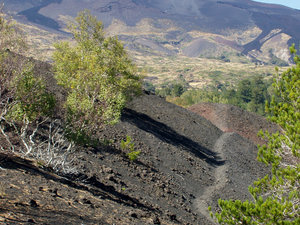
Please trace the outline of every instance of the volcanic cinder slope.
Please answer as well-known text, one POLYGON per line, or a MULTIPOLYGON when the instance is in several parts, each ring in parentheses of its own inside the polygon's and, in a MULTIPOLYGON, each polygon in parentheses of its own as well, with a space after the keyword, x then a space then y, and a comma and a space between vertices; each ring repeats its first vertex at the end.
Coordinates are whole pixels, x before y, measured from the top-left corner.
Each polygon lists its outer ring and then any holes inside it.
MULTIPOLYGON (((208 214, 207 207, 211 204, 215 209, 218 198, 250 199, 247 188, 255 179, 263 176, 267 170, 262 164, 256 161, 257 148, 249 141, 235 133, 224 133, 209 121, 193 112, 167 102, 162 98, 146 93, 128 104, 122 115, 121 121, 116 125, 98 131, 97 137, 105 143, 92 147, 82 147, 74 153, 72 165, 77 172, 73 174, 56 174, 44 167, 43 163, 21 158, 9 152, 1 152, 0 157, 0 221, 4 223, 23 223, 34 222, 40 224, 175 224, 213 224, 208 214), (142 152, 136 161, 129 161, 126 155, 126 151, 120 148, 120 142, 125 139, 127 135, 131 136, 137 150, 142 152)), ((42 74, 48 76, 48 87, 57 93, 60 89, 56 88, 48 68, 45 64, 40 64, 36 69, 42 74)))

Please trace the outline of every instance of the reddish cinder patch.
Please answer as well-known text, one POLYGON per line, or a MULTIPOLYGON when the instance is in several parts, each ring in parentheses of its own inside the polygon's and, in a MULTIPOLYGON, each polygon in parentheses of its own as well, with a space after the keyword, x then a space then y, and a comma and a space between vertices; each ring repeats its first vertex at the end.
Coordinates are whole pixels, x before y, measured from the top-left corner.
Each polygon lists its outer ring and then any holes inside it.
POLYGON ((267 130, 270 132, 275 132, 280 129, 274 124, 266 120, 265 118, 254 113, 248 112, 237 107, 230 105, 214 103, 201 103, 192 106, 188 109, 202 116, 211 122, 220 129, 224 132, 234 132, 251 141, 255 144, 263 144, 266 142, 256 135, 261 130, 267 130))

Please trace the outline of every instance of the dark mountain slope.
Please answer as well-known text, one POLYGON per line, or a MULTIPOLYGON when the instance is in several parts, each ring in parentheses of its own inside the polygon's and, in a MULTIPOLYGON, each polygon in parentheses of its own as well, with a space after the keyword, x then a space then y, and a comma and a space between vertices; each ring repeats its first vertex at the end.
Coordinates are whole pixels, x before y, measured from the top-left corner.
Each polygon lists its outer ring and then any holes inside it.
MULTIPOLYGON (((5 151, 0 151, 0 221, 8 224, 12 223, 25 224, 32 221, 38 224, 149 224, 211 224, 207 210, 208 205, 216 206, 218 197, 229 198, 250 198, 247 188, 254 180, 266 174, 266 169, 255 160, 257 152, 256 147, 250 142, 235 133, 224 133, 205 118, 185 109, 167 102, 162 98, 154 95, 144 94, 129 103, 123 113, 120 122, 114 126, 110 126, 98 131, 97 136, 103 142, 91 147, 81 147, 68 157, 71 161, 69 166, 76 173, 68 174, 56 174, 41 161, 35 161, 20 158, 17 152, 13 153, 5 151), (141 154, 136 161, 130 161, 126 155, 127 151, 120 148, 121 140, 125 140, 127 135, 131 136, 136 150, 140 150, 141 154)), ((48 89, 57 95, 59 102, 63 100, 64 92, 56 86, 49 64, 36 62, 35 72, 46 78, 48 89)))
POLYGON ((60 0, 45 0, 43 1, 38 1, 40 2, 34 1, 29 1, 33 6, 33 7, 22 11, 18 13, 18 15, 22 15, 24 16, 31 22, 45 26, 55 30, 59 30, 60 28, 60 26, 58 22, 54 20, 39 13, 40 9, 41 9, 48 6, 49 4, 54 3, 59 3, 62 1, 60 0))
MULTIPOLYGON (((25 10, 29 10, 28 5, 32 5, 32 9, 39 9, 34 11, 29 19, 30 20, 34 19, 34 14, 41 14, 57 21, 59 15, 67 15, 76 16, 77 12, 85 8, 91 9, 93 13, 99 17, 107 26, 113 18, 120 19, 129 25, 134 25, 142 19, 147 18, 160 19, 158 18, 170 19, 179 24, 189 24, 189 27, 183 27, 187 30, 196 28, 200 29, 207 29, 212 32, 220 32, 228 28, 238 28, 242 29, 248 26, 256 24, 262 29, 271 29, 278 28, 285 29, 284 32, 291 33, 295 30, 291 24, 299 24, 300 14, 299 10, 294 10, 286 7, 259 3, 247 0, 225 0, 221 1, 215 0, 196 0, 176 1, 172 0, 159 1, 137 0, 114 1, 108 0, 101 1, 49 0, 37 1, 27 1, 25 10), (264 15, 263 19, 257 15, 264 15)), ((16 0, 14 1, 5 1, 8 8, 13 11, 12 6, 22 3, 16 0)), ((41 24, 47 26, 43 21, 33 21, 41 24)), ((17 12, 22 14, 22 9, 17 12)))
MULTIPOLYGON (((91 10, 92 14, 97 16, 104 24, 107 28, 115 19, 124 22, 127 26, 132 27, 136 26, 142 19, 149 18, 153 19, 152 28, 163 29, 167 30, 172 23, 181 35, 193 30, 210 33, 226 35, 231 32, 243 32, 254 27, 258 27, 261 31, 256 38, 252 39, 246 43, 233 43, 236 49, 246 55, 249 53, 252 57, 256 57, 257 53, 251 55, 251 51, 261 51, 262 46, 273 37, 280 34, 285 34, 289 36, 288 45, 300 42, 300 11, 279 5, 258 3, 250 0, 167 0, 163 1, 157 0, 153 1, 145 0, 118 0, 114 1, 108 0, 99 1, 93 0, 84 0, 80 1, 74 0, 54 0, 32 1, 28 0, 24 2, 19 0, 9 1, 5 1, 6 8, 18 15, 23 15, 29 21, 52 29, 61 30, 70 16, 75 17, 78 12, 86 8, 91 10), (272 33, 275 29, 278 32, 272 33)), ((159 45, 158 51, 163 53, 176 54, 176 51, 170 52, 164 48, 164 43, 157 42, 156 39, 150 36, 144 37, 153 45, 159 45)), ((181 43, 180 49, 190 42, 191 37, 189 36, 182 38, 168 39, 168 33, 165 34, 166 41, 173 41, 181 43)), ((124 39, 128 43, 135 40, 134 36, 139 35, 138 31, 135 35, 131 34, 131 38, 125 37, 124 39)), ((277 57, 287 60, 288 56, 277 50, 277 57)), ((204 53, 201 49, 192 55, 198 56, 204 53)), ((179 47, 169 42, 174 48, 179 47)), ((231 47, 231 45, 222 43, 223 45, 231 47)), ((213 51, 211 47, 207 50, 213 51)), ((137 43, 142 40, 137 39, 137 43)), ((20 20, 24 20, 23 16, 20 20)))
POLYGON ((232 133, 225 134, 206 119, 196 114, 172 104, 156 96, 146 94, 133 100, 124 111, 121 122, 98 133, 99 138, 107 140, 108 145, 100 145, 96 147, 82 148, 73 155, 74 160, 72 164, 77 171, 77 175, 71 175, 59 176, 44 169, 41 163, 32 162, 7 154, 0 153, 1 185, 4 194, 1 199, 0 215, 3 222, 24 222, 33 220, 37 223, 52 223, 63 224, 64 221, 68 223, 101 224, 151 224, 155 223, 170 224, 210 224, 206 209, 209 204, 216 205, 216 198, 221 197, 246 199, 250 197, 247 193, 247 187, 258 177, 266 173, 261 164, 256 161, 256 147, 239 135, 232 133), (142 152, 137 161, 132 162, 128 160, 124 151, 120 149, 120 141, 125 139, 127 135, 131 136, 136 148, 142 152))

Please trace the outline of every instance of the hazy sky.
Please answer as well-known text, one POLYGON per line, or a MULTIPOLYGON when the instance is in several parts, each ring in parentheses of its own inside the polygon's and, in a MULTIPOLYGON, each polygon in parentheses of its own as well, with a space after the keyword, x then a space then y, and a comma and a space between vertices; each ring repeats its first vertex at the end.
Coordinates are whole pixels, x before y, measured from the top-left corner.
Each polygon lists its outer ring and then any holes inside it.
POLYGON ((299 9, 300 11, 300 0, 254 0, 254 1, 267 3, 271 3, 284 5, 292 8, 299 9))

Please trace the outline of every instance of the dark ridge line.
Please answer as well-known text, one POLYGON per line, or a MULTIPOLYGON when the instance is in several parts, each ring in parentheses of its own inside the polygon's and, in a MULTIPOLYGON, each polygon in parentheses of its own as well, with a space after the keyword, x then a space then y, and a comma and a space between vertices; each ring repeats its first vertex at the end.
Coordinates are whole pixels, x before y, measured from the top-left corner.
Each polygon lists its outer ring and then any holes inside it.
POLYGON ((58 22, 55 21, 55 20, 45 16, 39 13, 39 10, 47 6, 52 3, 60 3, 63 1, 61 0, 45 0, 44 2, 40 2, 42 3, 38 6, 33 7, 29 9, 20 12, 16 15, 22 15, 26 17, 30 22, 35 23, 40 25, 45 26, 58 31, 62 31, 59 29, 61 28, 58 22))

